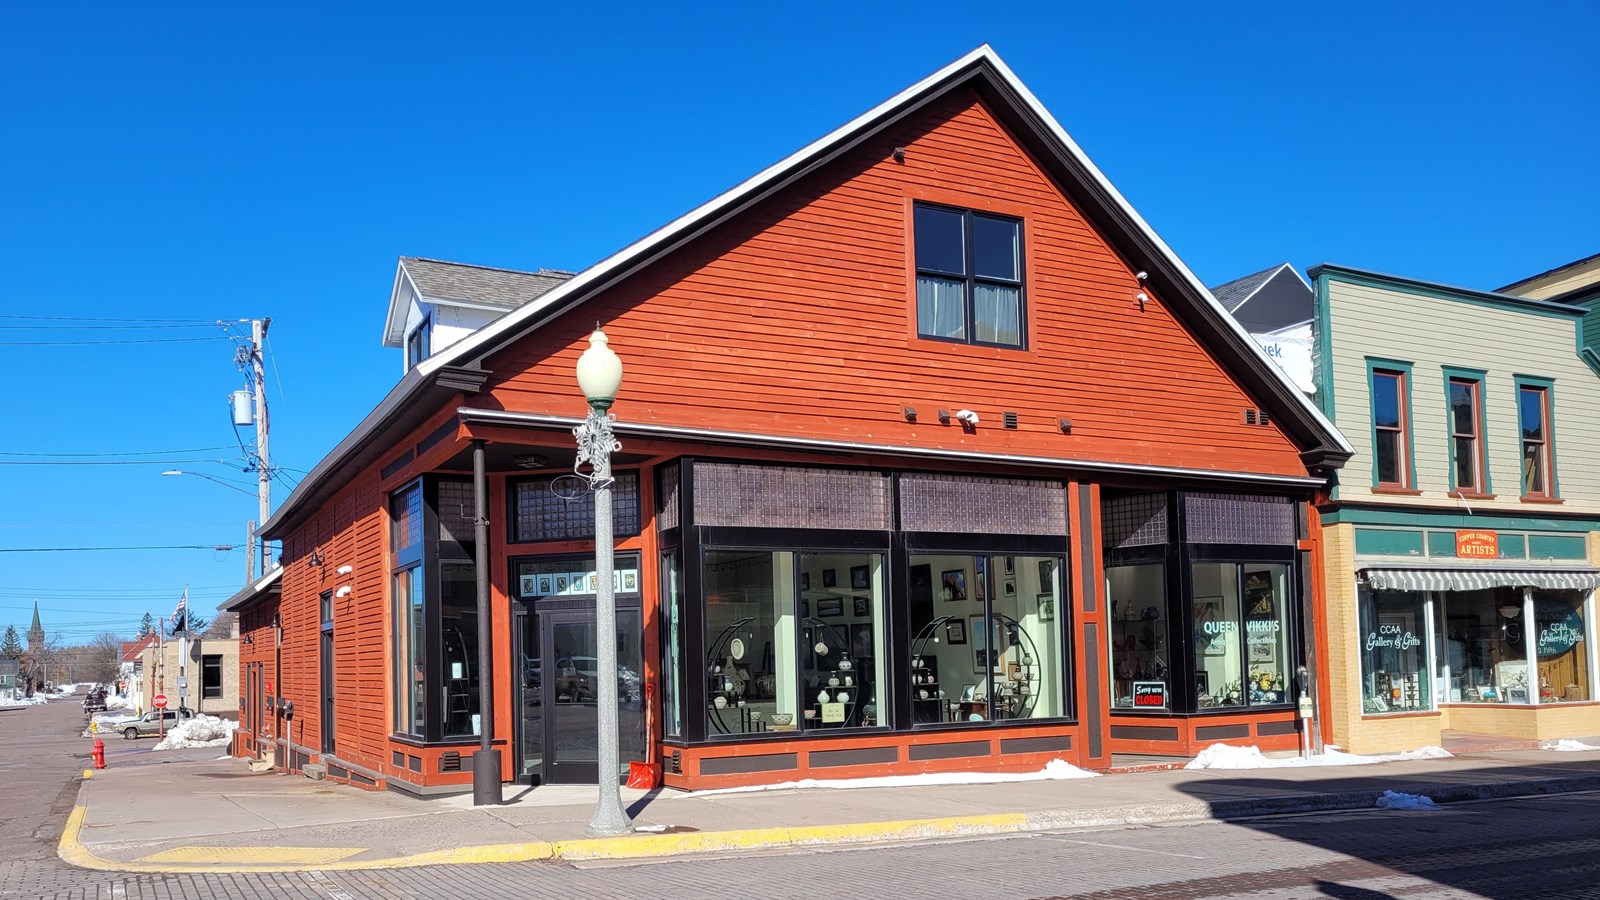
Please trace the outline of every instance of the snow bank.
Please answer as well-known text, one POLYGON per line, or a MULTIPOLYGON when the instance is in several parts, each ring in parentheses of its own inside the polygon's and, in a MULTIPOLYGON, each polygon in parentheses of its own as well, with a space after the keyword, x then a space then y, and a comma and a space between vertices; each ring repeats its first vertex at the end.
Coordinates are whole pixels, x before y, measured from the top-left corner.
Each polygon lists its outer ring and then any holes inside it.
POLYGON ((1011 773, 960 772, 848 779, 805 779, 777 784, 715 789, 693 792, 693 796, 748 792, 814 788, 844 789, 890 787, 1005 783, 1073 779, 1099 777, 1097 773, 1086 771, 1059 759, 1053 759, 1039 772, 1011 773))
POLYGON ((127 708, 131 705, 130 701, 127 697, 115 695, 110 695, 105 699, 107 709, 118 709, 127 708))
POLYGON ((1553 741, 1547 741, 1541 744, 1540 749, 1552 751, 1575 752, 1600 750, 1600 747, 1593 746, 1573 739, 1562 739, 1553 741))
POLYGON ((35 705, 41 705, 47 703, 47 698, 43 693, 28 697, 0 698, 0 708, 11 708, 35 705))
POLYGON ((1306 758, 1295 757, 1278 759, 1265 757, 1255 745, 1242 747, 1218 743, 1206 748, 1185 766, 1186 769, 1208 769, 1231 770, 1276 768, 1367 765, 1390 761, 1449 758, 1453 755, 1439 747, 1431 746, 1395 754, 1368 756, 1345 753, 1334 749, 1306 758))
POLYGON ((230 742, 232 733, 236 726, 236 722, 201 713, 193 718, 179 723, 168 730, 165 737, 151 749, 156 750, 183 749, 224 746, 230 742))
POLYGON ((1376 800, 1376 808, 1403 810, 1429 810, 1437 808, 1433 800, 1425 795, 1419 795, 1396 792, 1391 790, 1387 790, 1376 800))

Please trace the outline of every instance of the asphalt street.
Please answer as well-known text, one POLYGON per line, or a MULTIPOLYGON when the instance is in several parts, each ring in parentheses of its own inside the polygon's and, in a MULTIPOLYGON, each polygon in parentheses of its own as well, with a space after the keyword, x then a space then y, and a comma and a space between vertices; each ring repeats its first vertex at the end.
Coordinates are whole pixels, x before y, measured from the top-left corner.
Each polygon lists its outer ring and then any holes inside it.
MULTIPOLYGON (((87 760, 89 741, 77 736, 84 722, 77 703, 66 701, 39 708, 0 712, 0 832, 5 861, 0 863, 0 898, 321 898, 694 898, 755 894, 764 898, 866 897, 995 898, 1303 898, 1600 898, 1600 798, 1579 794, 1453 805, 1434 811, 1362 811, 1277 817, 1246 821, 1028 834, 980 839, 619 863, 518 863, 346 872, 244 875, 122 875, 73 869, 55 858, 55 845, 87 760)), ((160 765, 169 756, 149 752, 150 740, 128 745, 108 740, 113 765, 160 765)))

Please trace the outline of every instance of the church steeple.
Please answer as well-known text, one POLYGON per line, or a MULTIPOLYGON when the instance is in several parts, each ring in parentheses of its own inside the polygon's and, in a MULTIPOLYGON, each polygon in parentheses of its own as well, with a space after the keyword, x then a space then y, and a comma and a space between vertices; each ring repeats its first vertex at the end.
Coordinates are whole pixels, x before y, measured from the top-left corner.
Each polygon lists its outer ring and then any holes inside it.
POLYGON ((32 623, 27 636, 30 651, 43 646, 45 635, 41 623, 37 599, 34 603, 32 623))

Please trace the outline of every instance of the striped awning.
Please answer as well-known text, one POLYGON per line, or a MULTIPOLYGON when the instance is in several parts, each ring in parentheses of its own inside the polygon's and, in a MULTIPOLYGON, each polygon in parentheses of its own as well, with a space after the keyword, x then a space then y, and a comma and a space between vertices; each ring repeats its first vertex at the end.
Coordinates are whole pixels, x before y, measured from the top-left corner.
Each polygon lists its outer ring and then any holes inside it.
POLYGON ((1554 569, 1430 568, 1366 568, 1362 570, 1369 587, 1375 590, 1434 591, 1464 591, 1508 587, 1527 587, 1550 590, 1589 590, 1600 587, 1600 569, 1554 569))

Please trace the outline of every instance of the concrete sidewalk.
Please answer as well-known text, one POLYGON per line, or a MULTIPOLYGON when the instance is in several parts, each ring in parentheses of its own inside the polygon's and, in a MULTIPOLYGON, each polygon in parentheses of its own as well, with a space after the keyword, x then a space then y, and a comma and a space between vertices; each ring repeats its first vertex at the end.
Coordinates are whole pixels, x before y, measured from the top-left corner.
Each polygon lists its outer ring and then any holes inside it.
POLYGON ((1395 761, 1362 766, 1143 772, 1078 779, 988 784, 839 789, 817 788, 722 794, 622 791, 636 824, 665 830, 596 840, 583 837, 596 793, 592 786, 506 787, 501 806, 473 808, 470 795, 428 800, 311 781, 301 776, 249 772, 243 760, 195 759, 96 771, 83 784, 59 846, 62 860, 86 868, 128 872, 215 872, 327 870, 550 859, 619 859, 1246 817, 1336 809, 1371 808, 1384 789, 1426 795, 1438 802, 1600 789, 1600 752, 1534 751, 1493 752, 1443 759, 1395 761))

